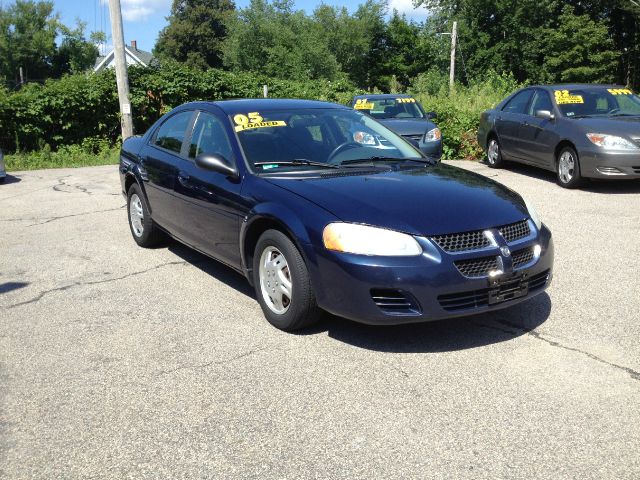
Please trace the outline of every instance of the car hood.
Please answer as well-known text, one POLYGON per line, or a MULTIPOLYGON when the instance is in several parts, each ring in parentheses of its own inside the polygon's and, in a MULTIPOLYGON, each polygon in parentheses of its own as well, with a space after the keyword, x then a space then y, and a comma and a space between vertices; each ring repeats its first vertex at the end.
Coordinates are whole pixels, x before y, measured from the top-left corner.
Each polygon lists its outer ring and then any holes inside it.
POLYGON ((518 194, 498 183, 480 175, 451 166, 439 164, 435 166, 401 169, 370 171, 359 174, 343 170, 314 176, 263 177, 268 181, 292 192, 322 207, 343 221, 373 225, 417 235, 435 235, 478 230, 513 223, 529 217, 524 203, 518 194))
POLYGON ((640 116, 636 117, 626 117, 582 118, 571 120, 571 122, 575 122, 587 133, 599 133, 617 135, 624 135, 634 137, 640 137, 640 116))
POLYGON ((429 120, 425 119, 380 119, 378 121, 396 133, 402 135, 421 135, 434 128, 435 128, 435 124, 429 120))

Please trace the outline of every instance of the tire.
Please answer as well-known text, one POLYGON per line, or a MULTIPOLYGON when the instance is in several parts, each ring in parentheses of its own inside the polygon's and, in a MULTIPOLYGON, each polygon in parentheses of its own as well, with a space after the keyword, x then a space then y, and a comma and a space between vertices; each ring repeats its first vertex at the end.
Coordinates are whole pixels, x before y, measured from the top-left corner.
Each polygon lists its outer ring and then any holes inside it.
POLYGON ((140 246, 146 248, 150 248, 158 245, 164 240, 165 236, 154 223, 151 217, 145 195, 142 192, 138 184, 134 183, 130 187, 127 193, 127 211, 130 230, 135 242, 140 246))
POLYGON ((504 163, 499 142, 496 137, 492 136, 489 139, 487 146, 487 163, 490 168, 501 168, 504 163))
POLYGON ((572 189, 578 187, 582 182, 579 158, 574 148, 567 146, 561 149, 556 160, 556 165, 557 183, 564 188, 572 189))
POLYGON ((306 265, 299 251, 290 239, 280 231, 274 230, 266 230, 258 240, 254 254, 253 263, 254 284, 257 298, 267 320, 278 329, 285 331, 295 331, 309 326, 317 322, 321 316, 321 310, 317 304, 306 265))

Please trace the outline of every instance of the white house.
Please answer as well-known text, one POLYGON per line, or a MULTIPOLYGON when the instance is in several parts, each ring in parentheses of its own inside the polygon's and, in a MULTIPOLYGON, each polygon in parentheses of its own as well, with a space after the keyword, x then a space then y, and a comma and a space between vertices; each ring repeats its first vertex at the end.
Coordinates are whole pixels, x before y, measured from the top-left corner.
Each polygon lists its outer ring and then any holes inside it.
MULTIPOLYGON (((137 42, 133 39, 130 46, 125 45, 125 56, 128 67, 129 65, 149 66, 154 60, 152 53, 137 49, 137 42)), ((105 55, 97 57, 93 70, 96 72, 100 71, 106 68, 115 68, 114 57, 114 51, 113 49, 105 55)))

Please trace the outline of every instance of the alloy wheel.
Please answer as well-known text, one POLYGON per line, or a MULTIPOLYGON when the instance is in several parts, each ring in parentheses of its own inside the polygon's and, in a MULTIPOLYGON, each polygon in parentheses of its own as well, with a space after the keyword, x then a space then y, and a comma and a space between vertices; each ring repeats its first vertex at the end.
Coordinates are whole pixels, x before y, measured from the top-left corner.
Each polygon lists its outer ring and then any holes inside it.
POLYGON ((130 198, 129 207, 129 212, 132 229, 133 232, 136 237, 141 237, 144 232, 144 212, 141 200, 138 195, 134 193, 130 198))
POLYGON ((559 174, 560 181, 565 184, 569 183, 573 179, 575 172, 575 159, 572 153, 568 151, 564 151, 560 157, 558 166, 559 174))

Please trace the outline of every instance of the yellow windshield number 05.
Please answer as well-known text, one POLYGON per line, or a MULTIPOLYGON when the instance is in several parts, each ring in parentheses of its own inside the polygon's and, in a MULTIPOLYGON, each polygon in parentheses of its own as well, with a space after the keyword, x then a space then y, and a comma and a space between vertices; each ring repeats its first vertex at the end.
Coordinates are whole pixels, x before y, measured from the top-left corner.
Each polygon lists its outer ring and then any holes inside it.
POLYGON ((259 123, 263 122, 263 117, 257 112, 250 112, 246 115, 242 114, 238 114, 233 117, 236 125, 246 127, 246 125, 255 123, 259 123))

